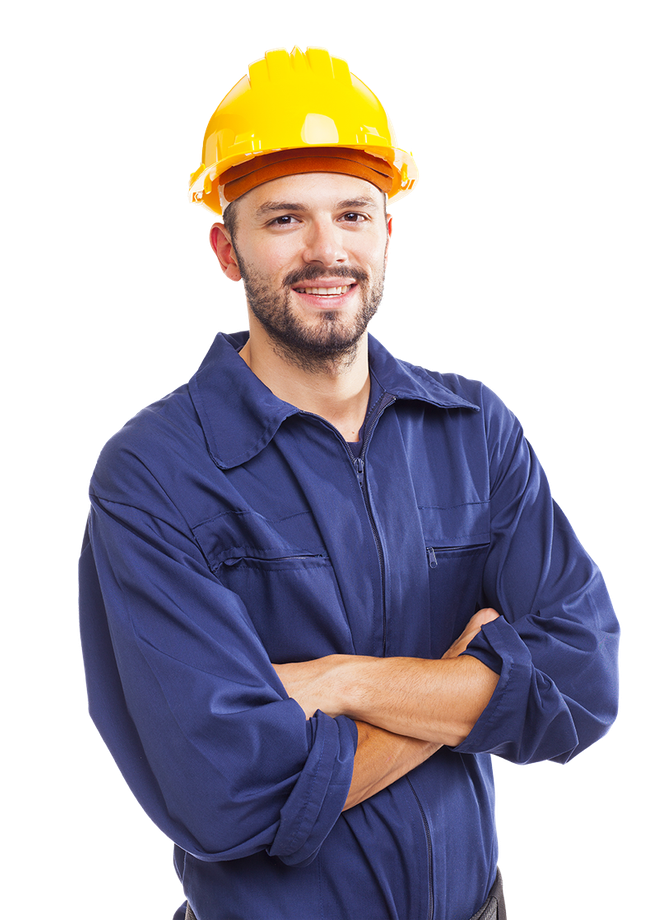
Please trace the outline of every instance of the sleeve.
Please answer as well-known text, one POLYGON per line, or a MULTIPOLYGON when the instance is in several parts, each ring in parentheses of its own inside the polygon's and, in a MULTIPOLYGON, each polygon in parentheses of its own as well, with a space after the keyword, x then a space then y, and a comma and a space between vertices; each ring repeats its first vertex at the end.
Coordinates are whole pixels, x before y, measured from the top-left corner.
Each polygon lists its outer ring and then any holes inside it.
POLYGON ((80 562, 80 610, 82 639, 91 715, 130 787, 151 818, 178 845, 201 860, 231 860, 263 850, 292 866, 310 863, 340 814, 350 785, 357 739, 356 724, 344 717, 333 719, 321 713, 307 723, 302 709, 287 696, 240 599, 214 578, 188 529, 172 507, 158 515, 92 494, 92 506, 80 562))
POLYGON ((485 406, 484 421, 486 425, 491 475, 491 520, 492 540, 483 575, 483 606, 492 606, 502 617, 487 625, 465 650, 499 673, 499 681, 492 699, 467 739, 456 750, 465 753, 491 752, 520 764, 549 759, 563 763, 604 735, 616 717, 618 692, 617 655, 619 628, 602 576, 576 537, 560 508, 553 502, 546 477, 516 419, 494 396, 485 406))

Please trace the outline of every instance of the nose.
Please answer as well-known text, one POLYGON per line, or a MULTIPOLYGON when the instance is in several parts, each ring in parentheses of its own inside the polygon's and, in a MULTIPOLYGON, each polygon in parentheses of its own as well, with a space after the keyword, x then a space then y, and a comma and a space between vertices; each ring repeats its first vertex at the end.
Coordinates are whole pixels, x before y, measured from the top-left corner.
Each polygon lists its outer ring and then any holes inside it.
POLYGON ((319 263, 327 267, 347 261, 347 254, 344 247, 343 234, 341 230, 331 218, 314 221, 308 226, 303 256, 305 263, 319 263))

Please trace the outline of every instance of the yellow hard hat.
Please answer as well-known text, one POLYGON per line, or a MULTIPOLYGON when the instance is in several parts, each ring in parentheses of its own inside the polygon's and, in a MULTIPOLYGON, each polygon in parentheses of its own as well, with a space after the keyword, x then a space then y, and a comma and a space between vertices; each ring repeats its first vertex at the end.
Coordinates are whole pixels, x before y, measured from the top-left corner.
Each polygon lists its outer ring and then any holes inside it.
POLYGON ((250 64, 249 71, 224 98, 210 120, 205 134, 201 166, 189 177, 190 200, 202 203, 220 215, 228 200, 223 193, 227 170, 254 162, 254 158, 277 153, 280 159, 283 151, 316 148, 343 156, 335 147, 365 152, 366 159, 377 158, 389 175, 388 196, 398 198, 410 191, 419 175, 412 155, 397 147, 393 129, 380 102, 367 86, 351 73, 346 62, 331 56, 325 49, 309 48, 305 53, 295 47, 290 55, 286 50, 269 51, 261 61, 250 64))

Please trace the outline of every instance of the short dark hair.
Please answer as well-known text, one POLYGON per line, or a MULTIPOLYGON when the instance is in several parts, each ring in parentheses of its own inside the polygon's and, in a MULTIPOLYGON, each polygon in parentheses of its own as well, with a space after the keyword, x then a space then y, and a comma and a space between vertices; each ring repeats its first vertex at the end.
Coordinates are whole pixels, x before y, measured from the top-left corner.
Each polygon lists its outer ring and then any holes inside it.
POLYGON ((224 225, 230 237, 233 238, 235 230, 237 214, 235 213, 236 209, 234 208, 232 203, 229 203, 223 210, 222 216, 224 225))

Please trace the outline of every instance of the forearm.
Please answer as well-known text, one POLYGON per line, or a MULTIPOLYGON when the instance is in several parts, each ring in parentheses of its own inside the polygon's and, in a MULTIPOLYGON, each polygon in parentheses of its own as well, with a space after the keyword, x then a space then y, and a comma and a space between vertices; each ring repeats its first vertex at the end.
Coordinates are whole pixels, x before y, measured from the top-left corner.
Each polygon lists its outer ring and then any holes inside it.
POLYGON ((343 809, 346 810, 364 801, 400 778, 422 763, 440 748, 438 744, 396 734, 363 722, 357 722, 358 732, 358 746, 355 756, 352 780, 348 796, 343 809))
POLYGON ((332 715, 341 714, 375 725, 388 731, 441 745, 456 746, 465 739, 486 707, 496 687, 498 676, 475 658, 468 656, 438 660, 399 658, 383 659, 345 656, 336 659, 334 672, 327 684, 327 703, 332 715))
POLYGON ((498 675, 472 656, 461 656, 485 624, 499 618, 498 612, 490 608, 483 608, 470 619, 462 633, 440 660, 411 658, 378 658, 363 656, 334 655, 315 660, 274 666, 287 691, 303 707, 308 719, 318 708, 330 716, 346 715, 355 720, 372 724, 395 734, 443 745, 456 746, 465 739, 486 707, 497 685, 498 675))

